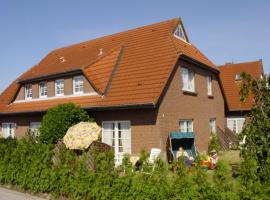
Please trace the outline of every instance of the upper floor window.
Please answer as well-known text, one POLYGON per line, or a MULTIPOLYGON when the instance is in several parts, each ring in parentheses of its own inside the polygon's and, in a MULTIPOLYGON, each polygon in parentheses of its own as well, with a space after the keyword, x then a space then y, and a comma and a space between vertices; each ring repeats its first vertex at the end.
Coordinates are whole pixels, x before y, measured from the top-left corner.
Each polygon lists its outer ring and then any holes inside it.
POLYGON ((32 85, 31 84, 27 84, 25 87, 25 99, 32 99, 32 85))
POLYGON ((180 126, 180 131, 183 132, 193 132, 193 120, 180 120, 179 124, 180 126))
POLYGON ((235 76, 235 80, 238 81, 242 79, 241 77, 241 73, 237 73, 235 76))
POLYGON ((64 94, 64 80, 62 79, 58 80, 56 80, 55 83, 55 96, 63 96, 64 94))
POLYGON ((178 25, 174 33, 174 36, 185 41, 186 41, 186 37, 182 26, 180 25, 178 25))
POLYGON ((217 119, 213 118, 209 120, 209 123, 210 133, 216 133, 216 120, 217 119))
POLYGON ((47 96, 47 91, 48 93, 47 88, 47 83, 45 82, 43 82, 39 84, 39 97, 42 98, 46 98, 47 96))
POLYGON ((212 78, 213 77, 209 76, 207 78, 207 91, 208 95, 212 96, 212 78))
POLYGON ((83 94, 84 88, 83 76, 76 76, 78 77, 74 77, 73 82, 73 94, 83 94))
POLYGON ((186 68, 182 68, 182 75, 183 87, 182 89, 186 91, 190 91, 193 92, 195 91, 194 80, 194 72, 186 68))

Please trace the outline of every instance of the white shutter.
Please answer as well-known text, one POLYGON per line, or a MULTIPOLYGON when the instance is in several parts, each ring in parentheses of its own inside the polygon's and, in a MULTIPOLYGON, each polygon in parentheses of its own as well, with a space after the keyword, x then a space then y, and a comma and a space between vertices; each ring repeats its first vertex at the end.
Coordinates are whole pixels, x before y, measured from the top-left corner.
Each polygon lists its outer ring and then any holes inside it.
POLYGON ((234 120, 232 119, 227 119, 227 127, 232 131, 234 131, 234 120))
POLYGON ((182 77, 183 85, 183 89, 188 90, 188 69, 184 68, 182 68, 182 77))
POLYGON ((8 137, 9 128, 7 123, 2 123, 2 127, 3 137, 6 138, 8 137))
POLYGON ((207 78, 207 85, 208 91, 208 95, 212 95, 212 78, 213 77, 209 76, 207 78))
POLYGON ((113 140, 114 124, 115 123, 107 122, 103 122, 102 127, 103 125, 102 130, 102 142, 103 142, 111 146, 112 146, 113 142, 112 140, 113 140))
POLYGON ((190 91, 194 91, 194 72, 193 72, 189 70, 188 71, 188 88, 190 91))
POLYGON ((13 139, 15 136, 15 132, 16 124, 15 123, 11 123, 10 126, 10 135, 13 139))
POLYGON ((131 137, 130 122, 120 122, 121 126, 122 139, 121 137, 123 148, 123 152, 129 154, 131 153, 131 137))
POLYGON ((237 128, 236 132, 239 133, 242 131, 244 125, 245 119, 243 118, 241 118, 237 120, 237 125, 236 130, 237 128))

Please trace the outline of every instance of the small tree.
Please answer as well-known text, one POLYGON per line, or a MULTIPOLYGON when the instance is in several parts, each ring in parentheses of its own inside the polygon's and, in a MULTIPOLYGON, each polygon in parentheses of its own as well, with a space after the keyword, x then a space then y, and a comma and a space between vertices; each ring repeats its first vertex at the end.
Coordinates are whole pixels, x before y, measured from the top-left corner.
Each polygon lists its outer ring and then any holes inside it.
POLYGON ((72 103, 68 103, 66 104, 62 104, 48 110, 46 114, 43 118, 41 124, 39 140, 44 143, 54 143, 58 140, 62 138, 70 127, 80 122, 91 121, 86 111, 76 106, 76 105, 72 103))
POLYGON ((244 129, 240 135, 240 141, 245 137, 245 142, 241 150, 241 155, 244 160, 243 165, 251 160, 256 163, 253 165, 257 167, 257 174, 259 179, 263 181, 270 181, 270 89, 269 84, 270 82, 269 77, 264 77, 261 79, 253 79, 250 75, 243 73, 242 76, 243 79, 240 93, 241 95, 241 101, 244 101, 249 94, 253 95, 254 99, 253 107, 249 115, 249 119, 247 124, 244 129))

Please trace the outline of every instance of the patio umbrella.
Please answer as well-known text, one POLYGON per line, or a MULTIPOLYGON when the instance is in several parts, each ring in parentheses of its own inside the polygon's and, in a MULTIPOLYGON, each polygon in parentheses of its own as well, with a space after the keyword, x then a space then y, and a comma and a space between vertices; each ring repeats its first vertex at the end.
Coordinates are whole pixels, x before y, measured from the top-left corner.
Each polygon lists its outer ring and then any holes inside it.
POLYGON ((68 149, 80 149, 80 150, 88 148, 92 142, 97 140, 101 132, 101 128, 94 122, 81 122, 69 128, 66 134, 63 139, 63 141, 65 145, 68 149))

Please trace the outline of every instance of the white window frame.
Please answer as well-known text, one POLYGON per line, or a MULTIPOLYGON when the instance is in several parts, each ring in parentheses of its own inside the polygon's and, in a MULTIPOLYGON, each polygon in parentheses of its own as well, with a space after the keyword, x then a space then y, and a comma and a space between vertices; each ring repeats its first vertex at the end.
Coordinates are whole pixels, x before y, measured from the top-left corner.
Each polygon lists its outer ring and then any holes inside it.
POLYGON ((236 73, 235 76, 235 81, 239 81, 242 80, 241 73, 236 73))
POLYGON ((234 132, 238 134, 243 130, 245 123, 245 117, 228 117, 227 120, 227 127, 232 131, 236 131, 234 132), (234 122, 233 123, 233 127, 229 127, 230 121, 234 122), (241 122, 239 121, 243 121, 240 123, 243 123, 241 128, 238 127, 242 124, 238 124, 241 122))
POLYGON ((209 127, 211 135, 212 134, 216 134, 216 118, 210 118, 209 123, 209 127))
POLYGON ((183 85, 182 90, 185 91, 191 92, 195 92, 195 73, 191 70, 187 68, 182 68, 182 83, 183 85))
POLYGON ((3 137, 6 138, 10 137, 14 138, 15 137, 16 123, 12 122, 3 122, 2 125, 2 129, 3 137), (9 134, 7 136, 6 131, 4 131, 5 126, 6 127, 7 124, 9 134), (12 133, 12 128, 14 129, 12 133))
POLYGON ((84 77, 82 76, 77 76, 73 78, 73 94, 77 95, 79 94, 83 94, 84 92, 84 77), (77 81, 81 81, 82 82, 78 84, 80 85, 75 85, 77 84, 77 81), (76 90, 77 86, 80 90, 76 92, 76 90))
MULTIPOLYGON (((109 138, 105 137, 105 133, 104 126, 105 123, 114 124, 114 130, 113 128, 114 134, 114 141, 111 142, 114 142, 115 161, 116 166, 121 165, 122 163, 123 156, 126 154, 131 154, 132 152, 132 138, 131 125, 131 121, 103 121, 102 124, 102 142, 106 143, 106 142, 105 138, 111 140, 113 140, 113 138, 109 138), (119 132, 119 129, 117 125, 120 123, 128 123, 129 127, 128 132, 129 132, 129 136, 126 138, 122 138, 122 140, 129 140, 127 143, 129 151, 127 152, 125 152, 125 150, 124 146, 122 146, 123 150, 123 152, 119 152, 119 134, 115 134, 119 132)), ((108 143, 107 144, 111 146, 113 145, 109 143, 108 143)))
POLYGON ((65 83, 64 79, 57 79, 59 80, 55 80, 55 96, 64 96, 65 88, 65 83), (63 91, 63 93, 58 93, 57 87, 59 86, 56 86, 60 83, 63 83, 63 88, 60 88, 61 91, 63 91))
POLYGON ((194 127, 192 126, 194 126, 193 121, 192 119, 184 119, 182 120, 183 119, 179 120, 179 126, 180 132, 192 132, 194 131, 194 127), (189 122, 191 125, 191 127, 189 127, 189 122), (183 126, 185 127, 180 127, 182 126, 181 124, 185 125, 183 126))
POLYGON ((38 135, 39 137, 39 129, 41 125, 41 122, 30 122, 29 127, 30 132, 33 137, 36 138, 38 135))
POLYGON ((25 99, 28 100, 29 100, 33 98, 33 95, 32 84, 26 84, 25 87, 25 99))
POLYGON ((39 83, 39 97, 42 98, 47 98, 48 96, 48 89, 47 82, 43 82, 39 83))
POLYGON ((207 93, 210 97, 211 96, 213 95, 212 82, 212 76, 207 76, 207 93))
POLYGON ((187 42, 186 36, 182 25, 180 23, 176 28, 174 32, 174 35, 175 37, 184 41, 187 42), (179 32, 180 34, 181 35, 178 34, 179 32))

